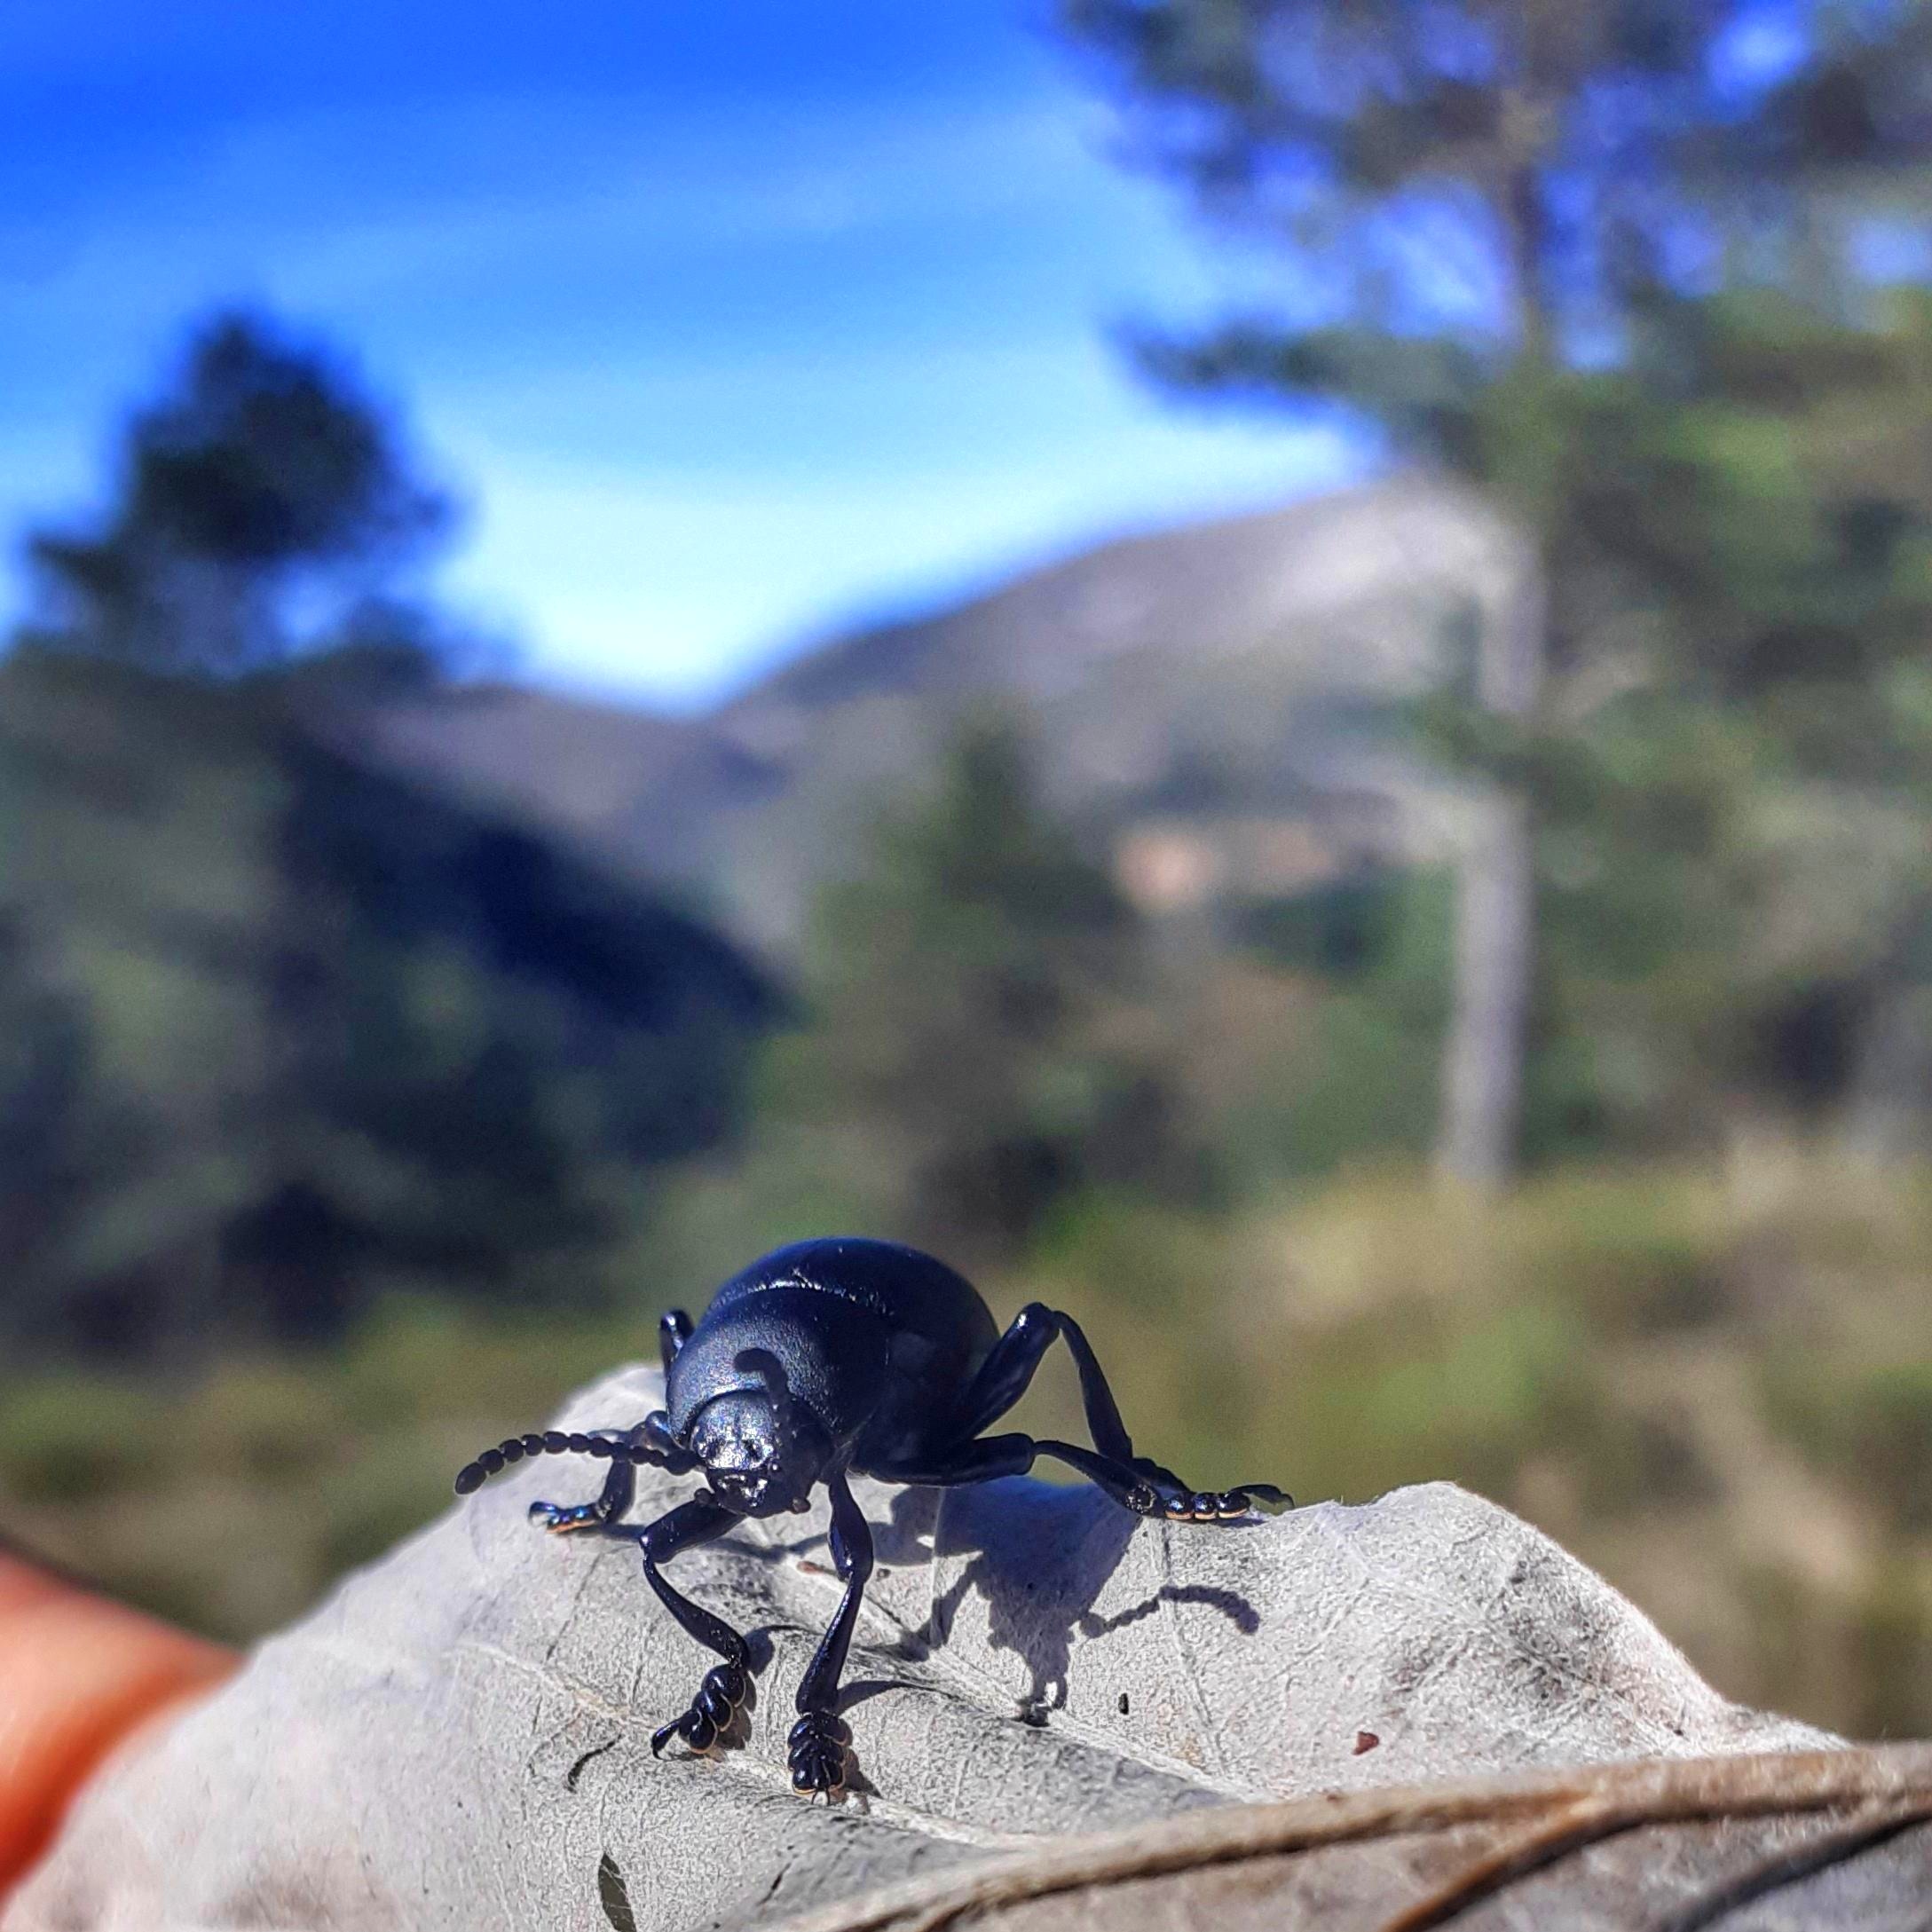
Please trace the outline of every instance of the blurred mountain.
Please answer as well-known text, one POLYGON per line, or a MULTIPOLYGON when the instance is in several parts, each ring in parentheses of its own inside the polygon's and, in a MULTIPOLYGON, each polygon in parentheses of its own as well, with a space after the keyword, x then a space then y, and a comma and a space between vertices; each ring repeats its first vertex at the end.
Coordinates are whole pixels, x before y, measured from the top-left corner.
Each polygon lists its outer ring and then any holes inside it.
POLYGON ((1507 544, 1493 517, 1468 494, 1427 478, 1409 477, 1274 510, 1122 539, 1028 572, 958 604, 828 637, 710 714, 683 720, 500 684, 437 691, 338 714, 331 740, 348 753, 563 834, 632 874, 678 885, 740 935, 782 951, 795 936, 815 886, 841 871, 875 802, 927 771, 964 715, 990 706, 1021 713, 1035 730, 1049 796, 1104 834, 1123 886, 1149 910, 1181 910, 1227 893, 1286 893, 1367 863, 1440 848, 1452 804, 1391 729, 1392 706, 1467 672, 1476 632, 1507 587, 1507 544))
POLYGON ((717 932, 533 829, 345 759, 304 729, 299 692, 277 678, 224 684, 140 673, 93 659, 20 652, 0 664, 0 819, 7 827, 0 932, 0 1344, 74 1344, 121 1352, 196 1348, 217 1337, 332 1334, 378 1283, 405 1279, 470 1296, 524 1292, 547 1272, 584 1292, 613 1236, 634 1221, 640 1174, 715 1145, 735 1128, 741 1060, 777 1006, 767 981, 717 932))

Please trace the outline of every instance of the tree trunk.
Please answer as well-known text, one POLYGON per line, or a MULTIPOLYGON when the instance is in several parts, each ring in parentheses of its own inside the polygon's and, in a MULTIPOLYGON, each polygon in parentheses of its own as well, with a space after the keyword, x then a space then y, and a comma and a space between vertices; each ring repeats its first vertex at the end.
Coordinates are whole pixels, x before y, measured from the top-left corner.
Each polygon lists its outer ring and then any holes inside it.
MULTIPOLYGON (((1492 785, 1471 800, 1459 857, 1454 955, 1454 1002, 1444 1059, 1443 1107, 1437 1143, 1437 1168, 1451 1180, 1487 1190, 1504 1183, 1515 1170, 1534 958, 1534 881, 1532 822, 1527 799, 1517 792, 1492 785)), ((1478 697, 1484 710, 1506 718, 1525 719, 1534 712, 1541 686, 1546 629, 1545 580, 1540 560, 1527 548, 1507 596, 1486 611, 1479 644, 1478 697)))

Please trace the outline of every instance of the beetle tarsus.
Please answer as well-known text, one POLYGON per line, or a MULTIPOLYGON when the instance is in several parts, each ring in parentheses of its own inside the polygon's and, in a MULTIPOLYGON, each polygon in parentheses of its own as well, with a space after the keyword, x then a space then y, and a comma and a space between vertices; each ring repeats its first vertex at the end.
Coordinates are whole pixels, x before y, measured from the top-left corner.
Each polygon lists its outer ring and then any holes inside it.
POLYGON ((1166 1520, 1205 1525, 1250 1520, 1261 1510, 1292 1508, 1292 1497, 1272 1484, 1241 1485, 1226 1492, 1186 1492, 1163 1496, 1150 1484, 1130 1494, 1127 1506, 1139 1513, 1166 1520))
POLYGON ((744 1666, 729 1661, 709 1669, 687 1711, 656 1730, 651 1739, 652 1754, 657 1756, 674 1737, 680 1738, 691 1750, 702 1753, 710 1751, 728 1730, 748 1697, 749 1679, 744 1666))
POLYGON ((531 1522, 553 1534, 564 1534, 602 1529, 609 1518, 598 1502, 568 1506, 537 1500, 529 1506, 528 1518, 531 1522))
POLYGON ((850 1728, 834 1713, 813 1710, 799 1717, 788 1736, 788 1767, 793 1790, 807 1798, 823 1794, 829 1799, 843 1791, 847 1783, 848 1750, 851 1739, 850 1728))

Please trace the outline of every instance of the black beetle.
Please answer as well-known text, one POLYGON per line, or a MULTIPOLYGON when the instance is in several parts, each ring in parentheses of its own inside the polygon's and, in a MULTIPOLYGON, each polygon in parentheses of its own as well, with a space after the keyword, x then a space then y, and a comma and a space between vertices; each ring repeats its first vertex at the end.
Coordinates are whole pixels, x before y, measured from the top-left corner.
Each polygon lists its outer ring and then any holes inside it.
POLYGON ((848 1471, 907 1485, 957 1485, 1022 1473, 1042 1455, 1071 1465, 1134 1514, 1193 1523, 1242 1519, 1256 1501, 1289 1507, 1286 1492, 1262 1483, 1214 1494, 1194 1492, 1165 1467, 1137 1455, 1089 1342, 1072 1318, 1035 1302, 1001 1335, 974 1288, 939 1260, 906 1246, 863 1238, 829 1238, 793 1244, 767 1255, 723 1284, 696 1327, 678 1310, 659 1323, 667 1404, 627 1431, 528 1434, 485 1451, 457 1475, 456 1493, 466 1495, 507 1465, 539 1454, 582 1453, 613 1462, 601 1495, 585 1505, 532 1504, 530 1518, 554 1533, 587 1532, 636 1542, 650 1585, 682 1628, 724 1660, 707 1673, 690 1708, 654 1733, 654 1754, 675 1735, 697 1750, 709 1749, 746 1696, 746 1645, 737 1631, 671 1588, 658 1566, 680 1550, 722 1535, 740 1518, 806 1510, 819 1482, 830 1493, 830 1549, 845 1596, 801 1680, 788 1749, 793 1786, 801 1794, 831 1794, 844 1787, 849 1731, 836 1713, 839 1686, 873 1554, 871 1531, 848 1485, 848 1471), (981 1433, 1018 1401, 1054 1337, 1063 1337, 1077 1365, 1092 1448, 1018 1433, 981 1433), (634 1497, 634 1465, 649 1463, 676 1474, 703 1471, 709 1487, 645 1526, 621 1522, 634 1497))

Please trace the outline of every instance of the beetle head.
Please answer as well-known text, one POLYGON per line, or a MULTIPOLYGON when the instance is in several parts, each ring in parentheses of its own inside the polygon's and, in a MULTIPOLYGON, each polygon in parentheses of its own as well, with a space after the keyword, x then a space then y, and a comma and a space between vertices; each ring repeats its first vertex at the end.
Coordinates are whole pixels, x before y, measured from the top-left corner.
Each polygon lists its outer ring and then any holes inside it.
POLYGON ((821 1433, 798 1415, 781 1393, 740 1389, 714 1397, 699 1409, 687 1431, 690 1450, 703 1463, 714 1494, 728 1508, 742 1515, 760 1518, 808 1508, 810 1491, 821 1478, 827 1451, 821 1433))

